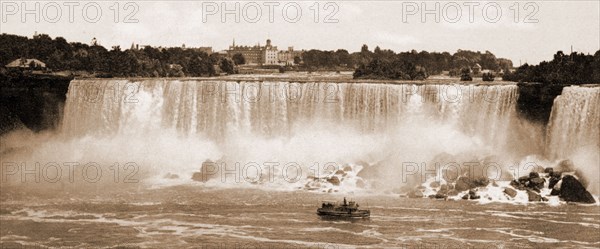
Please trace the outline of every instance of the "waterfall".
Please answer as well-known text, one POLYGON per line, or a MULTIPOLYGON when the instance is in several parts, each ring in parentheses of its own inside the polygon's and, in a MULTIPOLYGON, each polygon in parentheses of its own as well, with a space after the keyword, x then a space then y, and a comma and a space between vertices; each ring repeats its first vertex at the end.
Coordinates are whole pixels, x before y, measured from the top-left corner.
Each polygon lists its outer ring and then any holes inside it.
POLYGON ((547 139, 546 154, 549 159, 566 159, 571 157, 579 151, 587 149, 591 150, 591 153, 597 155, 600 150, 600 87, 588 87, 573 86, 569 87, 565 87, 562 92, 554 101, 547 130, 547 139))
POLYGON ((547 157, 554 159, 561 159, 568 158, 579 149, 587 147, 595 147, 597 155, 600 147, 600 87, 588 87, 573 86, 569 87, 565 87, 560 95, 555 98, 547 131, 547 157))
POLYGON ((54 145, 54 151, 78 151, 70 154, 74 161, 98 161, 108 164, 114 161, 132 161, 156 175, 176 173, 189 180, 205 159, 228 161, 226 165, 273 162, 295 162, 311 173, 316 165, 322 167, 332 162, 339 166, 357 162, 379 163, 386 171, 384 182, 396 182, 400 178, 402 162, 429 162, 440 154, 470 154, 474 159, 498 154, 502 160, 522 156, 522 148, 528 146, 513 135, 522 131, 516 114, 517 86, 505 84, 487 85, 461 84, 397 84, 363 83, 268 81, 201 79, 83 79, 72 81, 69 88, 61 129, 61 136, 65 142, 54 145))
POLYGON ((590 192, 596 195, 600 193, 600 145, 600 87, 596 86, 571 86, 564 88, 561 94, 555 98, 547 130, 546 149, 546 157, 552 160, 571 160, 581 174, 589 184, 587 187, 590 192))
MULTIPOLYGON (((231 134, 245 133, 266 136, 290 136, 296 127, 313 122, 324 122, 332 124, 345 124, 365 133, 384 132, 402 122, 409 122, 417 117, 432 123, 445 123, 454 125, 458 130, 499 146, 505 144, 511 119, 515 119, 515 102, 517 98, 517 87, 513 85, 436 85, 343 83, 309 82, 305 83, 248 81, 148 79, 140 80, 118 80, 95 79, 91 80, 74 80, 70 85, 62 128, 64 133, 74 136, 94 133, 119 134, 136 132, 149 134, 164 129, 174 129, 184 136, 202 134, 217 140, 231 134)), ((429 126, 428 122, 414 125, 429 126)))

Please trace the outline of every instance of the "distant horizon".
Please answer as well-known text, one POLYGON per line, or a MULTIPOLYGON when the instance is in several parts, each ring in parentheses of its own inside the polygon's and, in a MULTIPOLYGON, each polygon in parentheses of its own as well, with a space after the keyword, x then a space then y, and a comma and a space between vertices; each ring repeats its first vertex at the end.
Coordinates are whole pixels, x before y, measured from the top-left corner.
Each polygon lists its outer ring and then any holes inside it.
POLYGON ((236 44, 247 45, 264 44, 267 37, 282 51, 292 46, 297 50, 331 50, 344 49, 350 52, 358 52, 364 43, 372 50, 377 46, 397 52, 411 51, 448 52, 452 54, 459 50, 490 51, 497 57, 510 59, 515 66, 526 63, 538 64, 542 61, 549 61, 557 51, 570 52, 572 46, 575 53, 593 54, 600 49, 600 5, 598 1, 552 2, 435 2, 431 1, 411 2, 374 2, 345 1, 328 3, 312 1, 288 2, 236 2, 144 1, 115 4, 111 2, 82 2, 72 6, 65 2, 40 2, 39 8, 35 6, 36 2, 2 2, 2 26, 0 32, 30 37, 36 32, 64 38, 68 41, 89 44, 95 36, 101 45, 109 49, 115 45, 127 50, 132 43, 157 47, 180 47, 183 43, 188 47, 210 46, 215 51, 226 50, 235 38, 236 44), (290 6, 298 9, 302 14, 293 19, 295 13, 292 7, 285 16, 281 10, 290 6), (437 9, 441 14, 428 14, 423 8, 428 10, 437 9), (20 11, 24 7, 29 11, 39 11, 38 15, 20 11), (274 15, 270 16, 268 7, 274 7, 274 15), (237 13, 232 14, 225 11, 236 9, 238 3, 237 13), (69 7, 73 7, 73 16, 68 15, 69 7), (94 8, 101 11, 101 15, 95 15, 94 8), (256 14, 255 9, 261 9, 262 16, 256 14), (87 8, 87 15, 83 15, 82 8, 87 8), (487 14, 482 16, 482 9, 487 9, 487 14), (317 5, 320 13, 314 12, 317 5), (58 8, 62 15, 55 14, 58 8), (473 15, 468 9, 474 8, 473 15), (498 16, 495 9, 501 12, 498 16))

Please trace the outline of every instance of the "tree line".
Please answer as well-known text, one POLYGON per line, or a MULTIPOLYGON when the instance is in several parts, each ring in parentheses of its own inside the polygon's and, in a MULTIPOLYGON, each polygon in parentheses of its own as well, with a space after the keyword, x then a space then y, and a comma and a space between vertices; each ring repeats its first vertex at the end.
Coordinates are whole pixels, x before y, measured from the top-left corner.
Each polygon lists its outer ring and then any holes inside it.
POLYGON ((586 55, 582 53, 576 53, 566 54, 561 51, 556 52, 551 61, 544 61, 536 65, 532 65, 524 64, 511 73, 505 74, 503 80, 519 82, 535 82, 547 84, 579 84, 600 83, 600 49, 593 55, 586 55))
POLYGON ((459 71, 464 68, 469 68, 477 64, 481 64, 482 68, 491 70, 495 72, 508 71, 513 67, 512 61, 502 58, 498 58, 492 53, 488 51, 483 52, 477 51, 459 50, 453 54, 446 52, 432 52, 424 51, 418 52, 414 50, 406 52, 395 53, 394 51, 377 47, 371 52, 367 45, 363 45, 360 52, 348 53, 348 51, 341 49, 334 51, 309 50, 303 54, 303 66, 309 70, 329 70, 348 69, 355 70, 355 78, 377 78, 400 79, 424 79, 429 75, 440 74, 444 71, 459 71))
MULTIPOLYGON (((497 57, 489 51, 479 52, 460 50, 453 54, 446 52, 409 51, 397 53, 391 50, 376 47, 372 52, 367 45, 363 45, 359 52, 350 53, 346 50, 326 51, 313 49, 304 52, 300 58, 294 58, 295 64, 301 64, 298 68, 310 71, 323 70, 354 70, 354 78, 395 79, 419 80, 446 71, 457 73, 478 63, 482 68, 497 72, 504 71, 503 80, 511 81, 536 82, 554 84, 580 84, 600 82, 600 50, 593 55, 587 55, 580 53, 565 54, 559 50, 551 61, 544 61, 537 65, 524 64, 511 73, 513 66, 510 60, 497 57)), ((228 73, 235 73, 235 65, 244 64, 246 59, 240 54, 235 55, 230 58, 216 54, 208 54, 200 49, 175 47, 169 48, 158 48, 149 46, 124 50, 117 46, 113 47, 109 50, 102 46, 95 44, 90 45, 77 42, 68 42, 62 37, 52 38, 45 34, 37 35, 32 38, 16 35, 0 34, 0 65, 5 65, 19 58, 35 58, 45 62, 48 68, 55 71, 84 71, 100 75, 108 75, 122 77, 155 77, 212 76, 217 74, 217 68, 228 73)))
POLYGON ((69 70, 74 71, 84 71, 92 73, 123 77, 161 77, 184 76, 211 76, 216 74, 215 64, 225 72, 232 73, 234 68, 232 59, 221 57, 217 54, 209 55, 205 52, 195 49, 185 49, 177 47, 167 48, 157 48, 149 46, 138 49, 133 49, 122 50, 118 45, 109 50, 102 46, 94 44, 90 45, 77 42, 68 43, 63 37, 52 38, 45 34, 37 35, 32 39, 22 36, 6 34, 0 34, 0 65, 5 65, 19 58, 35 58, 45 62, 48 68, 55 71, 69 70))

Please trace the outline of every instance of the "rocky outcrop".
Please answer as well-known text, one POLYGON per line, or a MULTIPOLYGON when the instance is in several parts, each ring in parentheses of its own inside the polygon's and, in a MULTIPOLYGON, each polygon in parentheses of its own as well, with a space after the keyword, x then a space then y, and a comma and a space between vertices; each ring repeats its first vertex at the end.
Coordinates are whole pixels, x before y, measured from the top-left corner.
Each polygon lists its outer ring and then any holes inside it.
POLYGON ((573 176, 569 175, 566 175, 562 177, 558 196, 563 200, 569 202, 590 203, 594 203, 596 202, 592 195, 588 192, 582 184, 573 176))
POLYGON ((467 199, 470 200, 476 200, 481 198, 479 194, 478 195, 477 191, 472 189, 473 190, 469 190, 469 192, 465 195, 462 197, 462 199, 467 200, 467 199))
POLYGON ((486 177, 469 178, 464 176, 459 178, 458 179, 455 184, 455 189, 460 192, 468 190, 474 188, 479 187, 483 187, 487 186, 490 182, 488 178, 486 177))
POLYGON ((485 199, 494 201, 497 197, 498 190, 502 191, 505 198, 498 199, 499 201, 512 200, 520 202, 526 200, 530 202, 547 202, 549 198, 548 194, 557 196, 562 200, 567 202, 590 203, 596 203, 595 199, 587 190, 580 171, 569 161, 565 160, 553 168, 538 168, 526 175, 511 181, 507 187, 506 182, 496 182, 484 177, 470 177, 466 175, 456 177, 454 181, 429 181, 408 192, 407 195, 412 198, 421 198, 425 196, 438 199, 457 199, 452 197, 460 195, 461 199, 470 200, 485 199))
POLYGON ((337 176, 333 176, 327 179, 328 182, 334 184, 332 185, 339 186, 340 184, 340 180, 337 176))
POLYGON ((517 108, 519 116, 526 118, 527 120, 536 122, 544 125, 548 123, 555 97, 562 93, 563 85, 532 83, 518 83, 519 97, 517 101, 517 108))
POLYGON ((423 192, 417 189, 416 189, 412 191, 411 191, 406 195, 410 198, 423 198, 424 196, 423 192))
POLYGON ((219 176, 219 169, 218 164, 210 160, 207 160, 203 162, 199 172, 194 172, 191 179, 195 181, 206 182, 211 179, 216 178, 219 176))
MULTIPOLYGON (((340 169, 324 172, 322 176, 308 176, 305 184, 304 185, 303 189, 313 191, 318 190, 324 192, 338 192, 340 187, 340 186, 344 185, 344 182, 355 180, 355 186, 359 188, 366 188, 370 187, 370 182, 368 182, 356 174, 354 166, 346 165, 340 169)), ((359 168, 359 172, 363 171, 359 168)))
POLYGON ((561 177, 561 173, 559 172, 551 172, 549 176, 549 183, 548 187, 549 189, 553 189, 558 182, 560 181, 561 177))
POLYGON ((530 190, 527 190, 528 197, 528 201, 531 202, 538 202, 542 201, 542 196, 538 193, 534 191, 530 190))
POLYGON ((25 127, 33 131, 51 130, 57 128, 62 118, 63 110, 69 85, 72 78, 49 75, 22 75, 18 77, 10 77, 0 74, 0 113, 2 117, 0 121, 0 135, 7 133, 15 129, 25 127))
POLYGON ((539 173, 535 172, 530 172, 530 174, 526 176, 519 177, 517 180, 513 180, 510 184, 512 187, 518 190, 530 190, 538 192, 542 189, 543 189, 546 182, 546 179, 540 176, 539 173))

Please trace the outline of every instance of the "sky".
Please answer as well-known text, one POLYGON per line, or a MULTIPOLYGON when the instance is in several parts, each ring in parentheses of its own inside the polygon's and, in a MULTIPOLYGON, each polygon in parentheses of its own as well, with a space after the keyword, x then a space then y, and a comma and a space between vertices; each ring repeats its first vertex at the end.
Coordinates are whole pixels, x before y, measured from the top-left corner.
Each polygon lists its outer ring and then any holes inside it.
POLYGON ((372 51, 376 46, 397 51, 421 50, 453 53, 460 49, 492 52, 498 57, 511 59, 516 66, 522 63, 536 64, 544 60, 551 60, 554 53, 559 50, 569 52, 572 46, 574 51, 593 54, 600 49, 600 1, 490 1, 486 2, 464 1, 353 1, 330 2, 324 1, 288 1, 284 2, 268 1, 97 1, 11 1, 1 0, 0 32, 32 37, 35 32, 48 34, 52 37, 62 36, 69 41, 89 43, 95 36, 100 44, 108 48, 115 45, 128 48, 134 43, 142 45, 163 46, 180 46, 184 44, 188 47, 211 46, 216 51, 226 49, 235 40, 236 45, 264 45, 268 37, 280 50, 292 46, 296 49, 315 49, 328 50, 345 49, 351 52, 359 51, 363 43, 367 44, 372 51))

